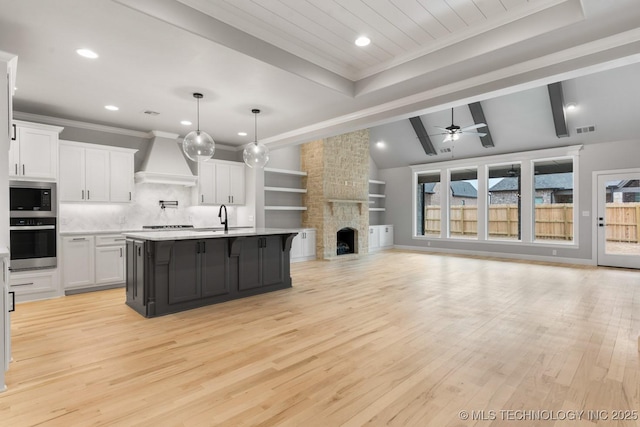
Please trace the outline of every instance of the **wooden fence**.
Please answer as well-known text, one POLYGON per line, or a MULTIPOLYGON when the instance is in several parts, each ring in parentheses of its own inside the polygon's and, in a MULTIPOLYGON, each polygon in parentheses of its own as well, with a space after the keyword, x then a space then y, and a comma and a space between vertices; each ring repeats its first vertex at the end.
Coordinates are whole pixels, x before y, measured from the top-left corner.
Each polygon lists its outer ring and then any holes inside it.
MULTIPOLYGON (((535 206, 535 239, 566 240, 573 240, 573 204, 547 204, 535 206)), ((640 243, 640 203, 606 203, 606 233, 608 241, 640 243)), ((488 212, 488 236, 508 239, 518 237, 518 210, 517 205, 490 205, 488 212)), ((451 206, 450 219, 450 233, 454 236, 470 236, 477 235, 477 206, 451 206)), ((439 206, 426 206, 424 218, 425 226, 425 234, 439 234, 441 227, 441 215, 439 206)))

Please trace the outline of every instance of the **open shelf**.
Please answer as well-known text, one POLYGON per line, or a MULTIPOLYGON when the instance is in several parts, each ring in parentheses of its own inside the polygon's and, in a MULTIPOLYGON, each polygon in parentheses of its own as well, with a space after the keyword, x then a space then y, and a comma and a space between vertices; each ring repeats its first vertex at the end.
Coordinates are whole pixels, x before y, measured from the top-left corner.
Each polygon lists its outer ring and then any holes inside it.
POLYGON ((302 193, 307 193, 306 189, 295 188, 285 187, 264 187, 264 191, 279 192, 302 193))
POLYGON ((266 168, 265 166, 264 171, 267 172, 276 173, 290 175, 302 176, 306 176, 307 174, 306 172, 300 171, 283 169, 271 168, 266 168))
POLYGON ((386 195, 384 194, 369 194, 368 196, 371 198, 386 198, 386 195))
POLYGON ((369 208, 369 211, 379 211, 377 212, 385 211, 385 208, 369 208))
POLYGON ((375 180, 370 179, 367 181, 371 184, 378 184, 383 185, 387 183, 385 181, 375 180))
POLYGON ((306 207, 298 206, 265 206, 264 209, 268 211, 268 210, 275 211, 306 211, 307 209, 306 207))

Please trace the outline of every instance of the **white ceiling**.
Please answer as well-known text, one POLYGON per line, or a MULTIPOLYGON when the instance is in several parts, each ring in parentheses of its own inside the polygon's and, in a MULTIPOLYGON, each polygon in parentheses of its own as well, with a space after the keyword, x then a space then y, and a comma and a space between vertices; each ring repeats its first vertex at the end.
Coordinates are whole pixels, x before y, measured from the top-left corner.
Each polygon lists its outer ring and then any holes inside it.
MULTIPOLYGON (((315 138, 383 124, 400 128, 410 116, 425 115, 425 126, 449 124, 448 111, 442 117, 426 115, 474 100, 489 100, 482 103, 498 150, 505 141, 513 141, 512 127, 535 133, 549 128, 549 118, 540 110, 544 96, 534 87, 640 61, 640 8, 635 0, 255 0, 58 0, 54 1, 0 0, 0 50, 19 55, 17 89, 14 104, 19 117, 52 122, 62 118, 146 132, 156 130, 185 134, 192 129, 178 124, 182 119, 196 120, 194 91, 205 93, 201 106, 201 128, 211 134, 218 143, 240 147, 253 137, 253 107, 263 109, 258 121, 258 138, 273 147, 309 141, 315 138), (510 127, 519 109, 497 101, 508 98, 522 107, 521 115, 541 120, 510 127), (100 53, 98 60, 87 60, 74 54, 78 47, 88 47, 100 53), (371 37, 372 45, 358 49, 352 42, 360 33, 371 37), (102 107, 107 104, 119 105, 120 111, 110 112, 102 107), (145 110, 158 111, 159 116, 147 116, 145 110), (249 136, 239 137, 237 131, 248 131, 249 136)), ((417 156, 401 157, 378 166, 415 163, 417 156)), ((463 126, 472 122, 462 107, 455 113, 463 126)), ((413 141, 397 149, 403 152, 422 148, 413 141)), ((603 132, 609 122, 600 117, 596 124, 603 132)), ((580 88, 566 84, 565 95, 580 88)), ((611 117, 612 108, 601 113, 611 117)))

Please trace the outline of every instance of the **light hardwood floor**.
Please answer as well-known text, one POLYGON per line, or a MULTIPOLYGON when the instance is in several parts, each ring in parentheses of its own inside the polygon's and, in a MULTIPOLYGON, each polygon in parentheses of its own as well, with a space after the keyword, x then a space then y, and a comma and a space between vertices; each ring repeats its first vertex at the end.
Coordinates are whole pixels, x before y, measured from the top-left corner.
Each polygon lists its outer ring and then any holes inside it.
POLYGON ((12 317, 13 360, 7 378, 9 390, 0 395, 0 426, 179 426, 359 426, 363 425, 430 426, 639 426, 638 420, 612 421, 613 411, 627 410, 631 419, 640 412, 640 366, 637 339, 640 332, 640 271, 549 265, 394 251, 386 251, 347 261, 297 263, 292 266, 294 288, 153 319, 145 319, 125 306, 123 288, 19 305, 12 317), (608 411, 609 420, 597 422, 588 419, 540 422, 507 420, 526 415, 515 410, 547 411, 556 418, 580 410, 608 411), (484 421, 460 419, 462 411, 484 411, 484 421))

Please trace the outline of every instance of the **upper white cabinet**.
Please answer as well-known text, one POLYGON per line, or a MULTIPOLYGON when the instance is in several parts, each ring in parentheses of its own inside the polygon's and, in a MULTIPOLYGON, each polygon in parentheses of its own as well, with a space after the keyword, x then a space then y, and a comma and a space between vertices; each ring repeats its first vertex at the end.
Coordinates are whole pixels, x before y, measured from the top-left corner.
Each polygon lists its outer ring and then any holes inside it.
POLYGON ((243 205, 245 202, 245 168, 244 163, 231 162, 225 163, 216 163, 216 200, 217 204, 222 204, 243 205))
POLYGON ((59 198, 61 202, 128 202, 132 200, 133 182, 133 156, 136 150, 67 141, 60 141, 60 157, 59 198))
POLYGON ((63 128, 59 127, 18 121, 14 121, 15 129, 15 140, 11 140, 9 155, 9 175, 12 179, 23 180, 56 181, 58 171, 58 137, 63 128))
POLYGON ((216 203, 215 194, 215 179, 216 167, 215 163, 210 161, 206 162, 199 162, 198 165, 197 198, 197 204, 202 205, 213 205, 216 203))
POLYGON ((244 163, 215 160, 198 163, 198 183, 194 197, 194 202, 200 205, 243 205, 245 202, 245 168, 244 163))
POLYGON ((109 151, 110 171, 110 202, 132 202, 134 185, 134 153, 130 152, 109 151))

